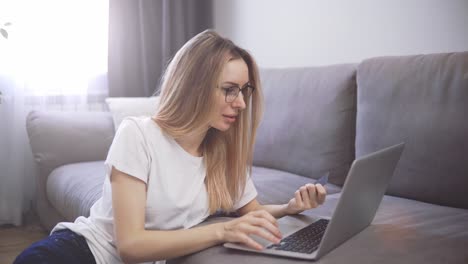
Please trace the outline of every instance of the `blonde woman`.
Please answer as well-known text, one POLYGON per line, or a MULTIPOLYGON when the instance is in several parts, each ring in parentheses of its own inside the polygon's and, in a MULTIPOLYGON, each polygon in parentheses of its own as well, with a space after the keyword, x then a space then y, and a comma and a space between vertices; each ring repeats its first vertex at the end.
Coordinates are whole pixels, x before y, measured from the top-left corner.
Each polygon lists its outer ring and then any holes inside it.
POLYGON ((223 242, 239 242, 256 249, 262 249, 249 235, 254 234, 276 243, 280 241, 282 235, 278 229, 276 219, 288 214, 294 214, 316 207, 324 202, 326 191, 320 184, 309 184, 297 190, 287 205, 261 205, 256 199, 257 193, 250 177, 254 143, 262 112, 262 94, 257 65, 250 54, 213 31, 208 30, 199 34, 187 42, 177 53, 168 66, 162 81, 159 109, 154 117, 140 118, 126 118, 118 129, 106 160, 107 170, 102 196, 92 207, 88 218, 80 217, 73 223, 59 223, 48 238, 33 245, 17 258, 16 263, 116 263, 135 263, 161 261, 195 252, 223 242), (226 212, 236 212, 241 216, 231 221, 194 227, 218 210, 226 212))

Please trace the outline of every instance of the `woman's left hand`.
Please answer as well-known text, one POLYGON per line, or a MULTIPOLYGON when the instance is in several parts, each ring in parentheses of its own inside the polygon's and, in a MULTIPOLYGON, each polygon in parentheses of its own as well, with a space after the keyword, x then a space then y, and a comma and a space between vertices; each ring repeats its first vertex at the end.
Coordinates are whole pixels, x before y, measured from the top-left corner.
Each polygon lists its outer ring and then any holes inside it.
POLYGON ((297 214, 305 210, 315 208, 320 205, 324 203, 326 195, 326 191, 324 187, 320 184, 310 184, 305 185, 301 187, 295 192, 295 196, 289 202, 286 209, 286 214, 297 214))

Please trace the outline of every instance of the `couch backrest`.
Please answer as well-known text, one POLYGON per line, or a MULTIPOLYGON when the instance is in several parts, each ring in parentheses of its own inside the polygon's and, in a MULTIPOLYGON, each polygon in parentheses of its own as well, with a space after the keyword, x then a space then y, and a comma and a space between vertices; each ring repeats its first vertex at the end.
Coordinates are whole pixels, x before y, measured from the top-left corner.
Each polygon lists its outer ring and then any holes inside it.
POLYGON ((102 160, 106 158, 108 150, 112 142, 114 135, 114 127, 112 117, 109 112, 74 112, 32 111, 27 115, 26 125, 32 151, 34 158, 38 164, 41 171, 41 175, 46 176, 54 169, 62 165, 79 162, 102 160))
POLYGON ((338 185, 342 184, 350 165, 354 158, 356 95, 356 84, 355 79, 356 65, 347 64, 321 67, 280 69, 263 69, 260 74, 265 98, 265 113, 258 132, 254 155, 254 165, 277 169, 313 178, 317 178, 330 170, 330 182, 338 185))
POLYGON ((358 157, 389 145, 403 141, 407 143, 387 192, 391 195, 415 199, 427 202, 457 207, 468 208, 468 196, 466 191, 468 184, 468 52, 455 53, 374 58, 363 61, 358 67, 357 74, 358 92, 356 146, 356 156, 358 157))

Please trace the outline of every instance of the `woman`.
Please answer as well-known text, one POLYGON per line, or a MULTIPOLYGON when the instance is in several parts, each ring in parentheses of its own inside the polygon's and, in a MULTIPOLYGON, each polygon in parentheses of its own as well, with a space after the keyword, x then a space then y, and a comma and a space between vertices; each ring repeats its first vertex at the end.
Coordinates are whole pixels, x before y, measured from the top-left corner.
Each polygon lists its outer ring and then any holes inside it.
POLYGON ((276 218, 313 208, 324 202, 326 191, 320 184, 309 184, 297 190, 287 205, 260 205, 256 199, 257 193, 250 177, 255 136, 262 112, 262 98, 257 65, 249 53, 212 31, 206 30, 188 41, 177 53, 167 68, 162 81, 159 109, 154 117, 126 118, 118 129, 106 160, 107 170, 102 196, 92 207, 88 218, 80 217, 73 223, 59 223, 48 238, 33 245, 17 258, 16 263, 66 262, 71 263, 136 263, 169 259, 198 251, 223 242, 239 242, 256 249, 263 248, 248 236, 254 234, 276 243, 280 242, 281 234, 277 226, 276 218), (230 221, 191 228, 219 210, 226 212, 236 212, 241 216, 230 221))

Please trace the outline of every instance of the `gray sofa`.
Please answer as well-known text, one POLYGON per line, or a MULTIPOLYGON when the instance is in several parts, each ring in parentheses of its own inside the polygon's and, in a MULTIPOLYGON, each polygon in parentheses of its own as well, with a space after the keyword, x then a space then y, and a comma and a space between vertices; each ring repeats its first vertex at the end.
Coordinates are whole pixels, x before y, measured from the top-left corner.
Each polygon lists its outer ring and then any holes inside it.
MULTIPOLYGON (((253 179, 259 193, 258 199, 264 203, 286 203, 299 186, 330 171, 329 193, 325 205, 304 214, 331 216, 335 207, 349 167, 355 158, 405 140, 406 147, 372 225, 316 262, 319 263, 468 263, 468 150, 468 52, 372 58, 357 64, 335 65, 321 67, 278 69, 263 69, 261 75, 265 96, 266 110, 255 147, 253 179)), ((33 153, 41 171, 38 181, 37 212, 43 225, 49 229, 60 221, 73 221, 77 216, 89 214, 89 208, 100 195, 104 172, 103 160, 110 145, 115 131, 110 113, 62 113, 33 111, 27 117, 27 127, 33 153)), ((303 261, 285 258, 278 258, 226 249, 220 245, 194 254, 170 260, 169 263, 290 263, 303 261)), ((207 222, 221 220, 210 217, 207 222)))

